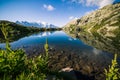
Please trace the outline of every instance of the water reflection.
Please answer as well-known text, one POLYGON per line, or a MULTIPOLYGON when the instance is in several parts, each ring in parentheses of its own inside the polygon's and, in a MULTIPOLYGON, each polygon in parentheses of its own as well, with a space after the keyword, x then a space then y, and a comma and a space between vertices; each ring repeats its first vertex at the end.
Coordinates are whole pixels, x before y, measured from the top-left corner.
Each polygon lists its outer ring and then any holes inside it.
MULTIPOLYGON (((100 50, 99 50, 96 48, 92 47, 88 45, 82 41, 76 38, 73 38, 67 35, 65 32, 61 31, 54 31, 50 32, 41 32, 37 34, 34 34, 30 36, 22 38, 17 41, 11 42, 10 44, 13 49, 22 48, 24 48, 27 52, 28 54, 32 53, 32 49, 33 51, 35 48, 37 54, 37 50, 38 52, 42 52, 39 50, 42 50, 46 40, 46 38, 48 38, 48 42, 51 49, 55 49, 57 53, 58 52, 65 51, 67 53, 77 53, 75 54, 87 53, 87 55, 92 54, 92 55, 95 54, 107 53, 107 52, 100 50), (30 49, 31 51, 29 51, 30 49)), ((1 43, 0 46, 2 48, 6 47, 5 46, 5 43, 1 43)))
POLYGON ((120 52, 119 49, 120 51, 120 46, 119 37, 112 38, 108 37, 105 37, 98 34, 96 35, 91 34, 87 32, 81 32, 77 34, 68 32, 66 33, 74 38, 76 38, 76 37, 82 41, 87 45, 89 45, 95 48, 100 50, 109 52, 110 53, 114 53, 112 54, 117 53, 118 53, 118 56, 120 52))
POLYGON ((47 31, 45 32, 41 32, 37 34, 32 35, 31 37, 43 37, 51 35, 51 34, 55 32, 53 31, 49 32, 51 31, 47 31))
MULTIPOLYGON (((67 35, 65 32, 61 31, 55 31, 53 32, 41 32, 37 34, 34 34, 30 36, 22 38, 17 41, 10 43, 12 48, 15 49, 19 48, 23 48, 26 52, 27 54, 31 56, 32 55, 36 55, 40 53, 44 53, 44 46, 46 39, 47 38, 48 38, 49 48, 50 59, 49 63, 49 67, 54 70, 59 70, 65 67, 71 67, 82 72, 83 73, 88 75, 89 74, 96 75, 98 72, 103 75, 104 70, 104 68, 111 64, 111 60, 113 59, 113 55, 105 51, 100 50, 94 47, 90 46, 86 44, 88 42, 83 42, 84 40, 86 41, 88 40, 90 42, 86 37, 82 38, 81 39, 81 40, 76 38, 72 38, 72 37, 67 35)), ((5 47, 5 44, 3 42, 1 45, 0 43, 0 47, 3 48, 5 47)), ((105 76, 101 77, 103 78, 105 76)))
POLYGON ((97 55, 101 53, 102 53, 102 51, 95 48, 93 48, 93 53, 97 55))

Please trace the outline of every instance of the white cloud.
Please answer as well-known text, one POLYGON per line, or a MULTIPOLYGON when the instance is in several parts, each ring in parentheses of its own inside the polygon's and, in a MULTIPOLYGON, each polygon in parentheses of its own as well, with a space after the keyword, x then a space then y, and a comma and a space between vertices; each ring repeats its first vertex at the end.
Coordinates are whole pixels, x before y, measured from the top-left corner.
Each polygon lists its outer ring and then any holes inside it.
POLYGON ((86 0, 86 5, 89 6, 99 6, 97 7, 101 8, 109 4, 111 4, 115 1, 113 0, 86 0))
POLYGON ((44 4, 43 7, 49 11, 53 11, 55 9, 52 5, 48 5, 44 4))
POLYGON ((83 4, 83 5, 88 6, 99 6, 97 7, 101 8, 109 4, 111 4, 116 0, 69 0, 70 2, 83 4))
POLYGON ((79 18, 72 16, 69 17, 70 20, 77 19, 79 18))
POLYGON ((75 17, 71 16, 69 18, 70 20, 74 18, 75 17))
POLYGON ((115 1, 113 0, 102 0, 100 4, 99 5, 100 9, 101 8, 109 4, 111 4, 115 1))

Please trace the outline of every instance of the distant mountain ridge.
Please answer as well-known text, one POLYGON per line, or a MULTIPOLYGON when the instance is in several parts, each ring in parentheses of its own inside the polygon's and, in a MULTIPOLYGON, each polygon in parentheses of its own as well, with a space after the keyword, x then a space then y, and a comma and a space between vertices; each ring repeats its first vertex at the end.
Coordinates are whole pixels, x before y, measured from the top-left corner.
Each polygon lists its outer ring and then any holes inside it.
POLYGON ((44 28, 58 28, 58 27, 52 24, 44 23, 41 22, 37 23, 39 22, 34 22, 22 21, 16 21, 15 23, 29 27, 33 27, 44 28))

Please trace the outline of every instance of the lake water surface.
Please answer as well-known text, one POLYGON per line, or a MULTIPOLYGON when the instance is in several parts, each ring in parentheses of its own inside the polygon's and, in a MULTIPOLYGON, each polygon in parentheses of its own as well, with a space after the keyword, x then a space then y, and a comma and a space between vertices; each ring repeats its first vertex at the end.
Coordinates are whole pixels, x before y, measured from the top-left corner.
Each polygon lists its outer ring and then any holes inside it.
MULTIPOLYGON (((48 40, 48 42, 50 50, 49 50, 52 57, 50 63, 50 67, 55 69, 60 69, 64 67, 72 67, 76 69, 77 70, 82 70, 86 69, 90 71, 86 72, 86 73, 90 73, 94 70, 95 70, 99 71, 100 69, 104 70, 104 68, 110 64, 111 64, 111 60, 113 59, 113 54, 112 54, 108 52, 97 49, 92 46, 90 46, 80 40, 81 39, 73 38, 71 37, 64 32, 62 31, 53 31, 51 32, 41 32, 37 34, 32 34, 34 35, 24 37, 16 41, 10 43, 10 44, 13 49, 22 48, 25 50, 28 55, 36 55, 40 53, 44 53, 44 45, 46 41, 46 37, 48 40)), ((4 48, 5 47, 5 43, 0 43, 0 48, 4 48)), ((86 71, 82 71, 84 72, 86 71)))
MULTIPOLYGON (((98 55, 102 54, 106 55, 104 54, 108 55, 106 54, 110 55, 109 53, 101 50, 99 50, 93 47, 88 45, 80 40, 81 39, 73 38, 71 37, 64 32, 62 31, 52 31, 50 32, 41 32, 37 34, 32 34, 34 35, 24 37, 16 41, 10 43, 11 47, 14 49, 20 48, 24 48, 25 52, 26 50, 28 55, 29 53, 30 55, 31 51, 30 52, 27 50, 32 50, 36 49, 34 48, 39 49, 43 48, 46 41, 46 37, 48 39, 48 43, 51 49, 55 49, 54 48, 58 50, 65 51, 69 51, 68 55, 70 53, 75 53, 79 54, 83 53, 87 53, 87 55, 98 55)), ((3 48, 5 47, 5 43, 0 43, 0 47, 3 48)))

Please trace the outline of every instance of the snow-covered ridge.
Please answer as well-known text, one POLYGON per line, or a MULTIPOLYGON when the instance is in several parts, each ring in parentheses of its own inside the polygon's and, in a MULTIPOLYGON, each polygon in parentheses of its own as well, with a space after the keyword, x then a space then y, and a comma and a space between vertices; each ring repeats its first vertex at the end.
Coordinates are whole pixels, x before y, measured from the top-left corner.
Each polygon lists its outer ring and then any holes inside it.
POLYGON ((52 24, 49 24, 45 22, 34 22, 22 21, 16 21, 15 23, 29 27, 33 27, 44 28, 56 28, 58 27, 52 24))

